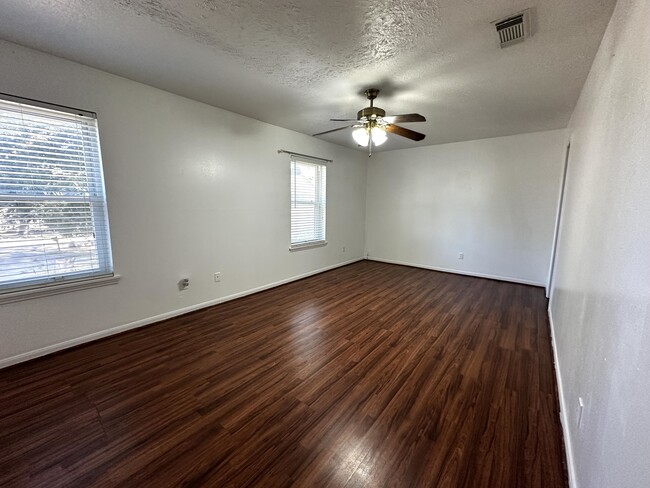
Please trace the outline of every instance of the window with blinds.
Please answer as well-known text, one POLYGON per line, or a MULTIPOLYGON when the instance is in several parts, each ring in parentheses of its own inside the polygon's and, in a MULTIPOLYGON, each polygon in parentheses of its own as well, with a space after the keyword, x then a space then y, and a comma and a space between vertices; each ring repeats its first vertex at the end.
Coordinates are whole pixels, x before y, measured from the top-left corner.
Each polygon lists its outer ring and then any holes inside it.
POLYGON ((0 293, 26 287, 112 274, 112 262, 100 149, 96 119, 93 114, 10 97, 0 96, 0 293))
POLYGON ((292 156, 291 163, 291 249, 326 244, 326 166, 323 164, 300 160, 292 156))

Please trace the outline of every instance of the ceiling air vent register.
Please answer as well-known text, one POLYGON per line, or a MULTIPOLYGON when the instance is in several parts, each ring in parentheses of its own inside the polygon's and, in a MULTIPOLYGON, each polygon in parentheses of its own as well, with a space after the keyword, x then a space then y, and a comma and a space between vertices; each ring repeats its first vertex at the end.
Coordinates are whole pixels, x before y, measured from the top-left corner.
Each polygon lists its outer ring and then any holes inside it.
POLYGON ((518 14, 513 15, 501 20, 494 22, 499 38, 501 49, 521 41, 530 36, 530 10, 526 10, 518 14))

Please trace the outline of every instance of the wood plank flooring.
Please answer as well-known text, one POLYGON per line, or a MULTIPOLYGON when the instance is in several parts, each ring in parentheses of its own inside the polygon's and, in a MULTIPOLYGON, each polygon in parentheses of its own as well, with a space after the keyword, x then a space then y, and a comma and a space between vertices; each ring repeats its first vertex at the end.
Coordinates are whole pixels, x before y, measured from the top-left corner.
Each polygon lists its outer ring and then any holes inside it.
POLYGON ((169 487, 174 486, 239 487, 541 487, 567 487, 545 296, 540 288, 372 262, 362 261, 336 270, 0 371, 0 487, 169 487))

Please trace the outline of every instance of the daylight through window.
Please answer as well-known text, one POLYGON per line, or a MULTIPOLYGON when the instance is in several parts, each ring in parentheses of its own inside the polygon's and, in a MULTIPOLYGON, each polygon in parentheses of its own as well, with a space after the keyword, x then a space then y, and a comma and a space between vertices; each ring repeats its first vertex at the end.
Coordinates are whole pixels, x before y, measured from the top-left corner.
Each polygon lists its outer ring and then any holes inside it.
POLYGON ((304 161, 292 157, 291 164, 291 249, 316 245, 325 244, 326 240, 326 165, 304 161))
POLYGON ((13 99, 0 99, 0 292, 33 285, 112 274, 112 262, 100 150, 96 118, 90 113, 81 115, 72 110, 48 108, 39 102, 34 105, 13 99))

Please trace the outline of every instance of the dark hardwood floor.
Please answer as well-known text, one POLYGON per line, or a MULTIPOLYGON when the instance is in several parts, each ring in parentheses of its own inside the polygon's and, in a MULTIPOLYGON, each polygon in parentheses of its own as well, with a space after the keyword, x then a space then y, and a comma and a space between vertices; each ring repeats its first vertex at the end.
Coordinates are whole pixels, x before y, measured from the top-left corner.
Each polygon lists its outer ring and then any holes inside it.
POLYGON ((544 291, 539 288, 366 261, 0 371, 0 487, 61 486, 163 487, 172 486, 245 487, 534 487, 553 488, 567 485, 544 291))

